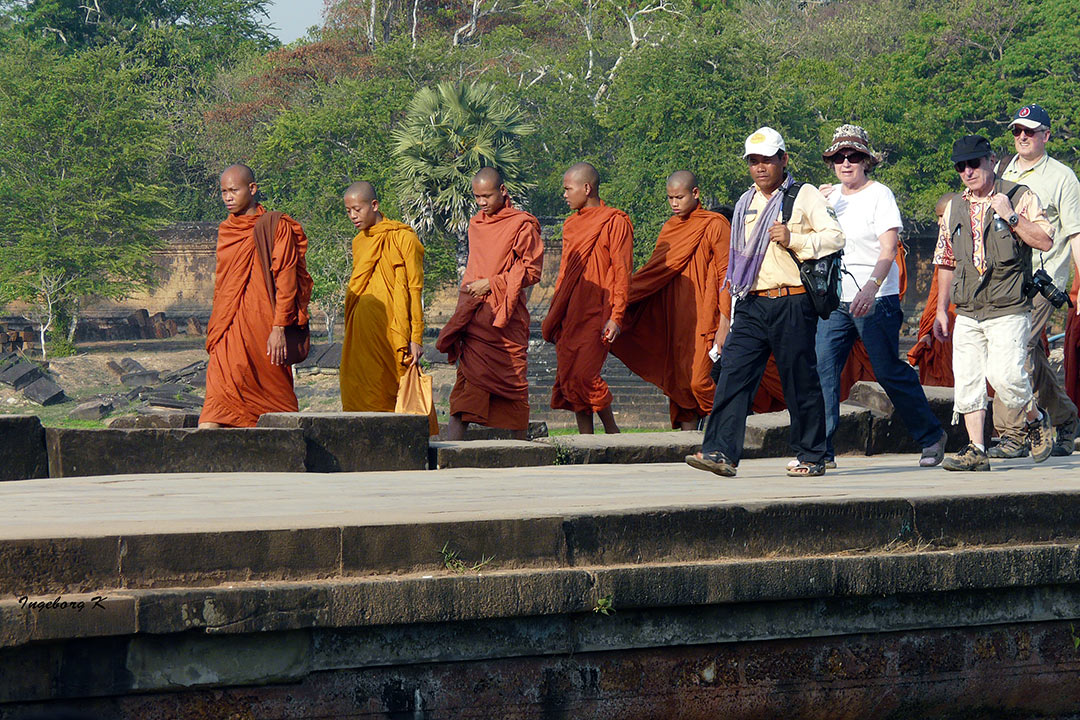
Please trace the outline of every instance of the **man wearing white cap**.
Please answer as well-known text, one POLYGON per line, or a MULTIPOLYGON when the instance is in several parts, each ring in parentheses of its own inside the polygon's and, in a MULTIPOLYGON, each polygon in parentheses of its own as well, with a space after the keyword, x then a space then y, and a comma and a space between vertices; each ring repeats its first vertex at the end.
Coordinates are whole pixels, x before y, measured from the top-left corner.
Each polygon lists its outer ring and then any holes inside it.
POLYGON ((834 212, 816 186, 804 184, 795 191, 791 175, 787 173, 788 157, 783 139, 773 128, 761 127, 745 140, 744 155, 754 184, 739 199, 733 216, 729 262, 725 285, 736 299, 731 329, 721 355, 713 407, 706 426, 702 451, 685 459, 692 467, 734 477, 743 447, 746 418, 770 353, 775 357, 790 415, 790 440, 799 461, 786 472, 793 476, 819 476, 825 473, 826 432, 824 402, 816 365, 815 340, 818 315, 802 284, 798 265, 791 254, 804 261, 832 254, 844 247, 844 236, 834 212), (781 216, 784 198, 788 193, 795 195, 786 224, 781 216))
MULTIPOLYGON (((1052 248, 1047 252, 1033 251, 1033 269, 1043 268, 1061 291, 1069 291, 1070 242, 1080 242, 1080 183, 1071 168, 1046 155, 1045 146, 1050 137, 1050 116, 1040 105, 1032 104, 1019 108, 1009 126, 1014 138, 1016 154, 999 174, 1003 179, 1027 186, 1039 199, 1054 230, 1052 248)), ((1042 334, 1055 308, 1043 294, 1036 294, 1032 299, 1031 327, 1028 337, 1028 353, 1025 368, 1029 373, 1038 403, 1048 415, 1057 432, 1051 455, 1064 456, 1072 453, 1079 426, 1076 406, 1065 392, 1042 347, 1042 334)), ((1020 413, 1011 411, 996 396, 993 405, 994 427, 1002 441, 988 452, 990 457, 1009 458, 1026 456, 1029 452, 1024 419, 1020 413)))

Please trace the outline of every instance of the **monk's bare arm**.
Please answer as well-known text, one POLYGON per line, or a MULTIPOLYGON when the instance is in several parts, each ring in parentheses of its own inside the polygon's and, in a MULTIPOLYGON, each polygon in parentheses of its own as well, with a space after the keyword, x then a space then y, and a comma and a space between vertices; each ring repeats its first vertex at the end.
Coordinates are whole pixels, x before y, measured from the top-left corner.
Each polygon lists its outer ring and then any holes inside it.
POLYGON ((617 222, 609 231, 609 243, 611 263, 610 284, 612 308, 610 316, 602 332, 603 339, 607 342, 613 342, 621 330, 627 305, 632 262, 633 228, 629 222, 617 222))

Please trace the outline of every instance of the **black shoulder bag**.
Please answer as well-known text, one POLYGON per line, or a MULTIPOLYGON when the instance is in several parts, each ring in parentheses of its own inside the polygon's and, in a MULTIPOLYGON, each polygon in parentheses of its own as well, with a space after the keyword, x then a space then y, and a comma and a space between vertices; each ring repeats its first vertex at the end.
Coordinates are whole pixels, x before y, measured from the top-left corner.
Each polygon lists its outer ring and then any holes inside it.
MULTIPOLYGON (((819 317, 826 320, 834 309, 839 308, 843 250, 839 250, 823 257, 802 261, 789 249, 788 251, 798 266, 802 283, 808 294, 819 317)), ((782 203, 781 222, 786 224, 790 219, 797 194, 804 183, 794 181, 784 192, 782 203)))

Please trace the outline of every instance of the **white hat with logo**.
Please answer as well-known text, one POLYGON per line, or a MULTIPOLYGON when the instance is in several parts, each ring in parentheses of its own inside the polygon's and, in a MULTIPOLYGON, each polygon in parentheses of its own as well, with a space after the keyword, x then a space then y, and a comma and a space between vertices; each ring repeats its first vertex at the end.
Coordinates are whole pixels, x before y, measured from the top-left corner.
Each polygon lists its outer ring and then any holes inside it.
POLYGON ((775 129, 765 126, 758 129, 746 139, 745 144, 744 158, 753 155, 759 155, 765 157, 771 157, 782 151, 786 152, 786 147, 782 137, 775 129))

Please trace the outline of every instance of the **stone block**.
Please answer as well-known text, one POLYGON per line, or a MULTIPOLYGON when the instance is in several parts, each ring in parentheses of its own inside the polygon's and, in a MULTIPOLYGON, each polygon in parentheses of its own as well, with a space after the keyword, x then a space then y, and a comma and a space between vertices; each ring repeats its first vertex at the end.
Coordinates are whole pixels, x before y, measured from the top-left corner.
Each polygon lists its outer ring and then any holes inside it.
POLYGON ((202 325, 196 317, 189 317, 186 324, 186 333, 189 335, 204 335, 204 330, 202 325))
POLYGON ((118 379, 122 377, 126 372, 123 367, 113 360, 109 360, 106 364, 107 369, 118 379))
POLYGON ((124 369, 125 373, 147 372, 146 368, 132 358, 126 357, 120 361, 120 366, 124 369))
POLYGON ((836 454, 847 454, 852 453, 865 454, 870 440, 871 428, 871 411, 863 407, 844 402, 840 404, 840 417, 833 439, 834 450, 836 454))
POLYGON ((130 372, 121 376, 121 381, 124 386, 131 388, 156 385, 159 380, 159 372, 143 370, 142 371, 130 372))
POLYGON ((429 443, 429 468, 477 467, 492 468, 538 466, 555 464, 557 457, 557 449, 553 444, 516 440, 484 440, 480 441, 439 441, 429 443))
POLYGON ((293 366, 298 369, 313 367, 318 367, 320 358, 325 354, 330 347, 330 344, 311 344, 307 358, 303 361, 293 366))
POLYGON ((26 386, 22 391, 23 396, 29 400, 43 406, 63 402, 65 398, 63 389, 57 384, 49 378, 43 376, 26 386))
POLYGON ((686 455, 696 452, 701 448, 703 433, 699 431, 660 432, 580 435, 561 436, 552 438, 539 438, 537 442, 551 443, 556 449, 558 454, 556 464, 633 463, 658 463, 683 462, 686 455))
POLYGON ((48 428, 46 432, 50 473, 54 477, 142 473, 211 472, 303 472, 305 452, 304 434, 296 430, 255 428, 227 429, 86 429, 48 428))
POLYGON ((181 411, 152 411, 144 414, 119 416, 113 419, 108 423, 109 428, 116 429, 183 428, 196 428, 198 424, 199 414, 181 411))
POLYGON ((43 375, 42 371, 36 364, 24 361, 16 363, 0 374, 0 383, 10 386, 16 390, 20 390, 32 383, 43 375))
POLYGON ((48 477, 48 460, 45 441, 45 432, 38 417, 33 415, 0 415, 0 450, 4 460, 0 464, 0 481, 48 477))
POLYGON ((69 417, 76 419, 87 420, 99 420, 113 410, 113 403, 109 400, 99 398, 82 403, 78 405, 69 413, 69 417))
POLYGON ((340 367, 342 350, 342 343, 331 343, 320 356, 316 365, 321 368, 332 368, 336 369, 340 367))
MULTIPOLYGON (((466 431, 464 441, 494 440, 512 440, 512 431, 504 429, 487 427, 471 423, 466 431)), ((549 436, 547 422, 530 421, 526 433, 527 440, 531 440, 549 436)), ((440 436, 435 439, 443 440, 440 436)))
POLYGON ((743 458, 784 457, 792 453, 789 440, 790 434, 790 419, 787 410, 777 412, 757 414, 748 416, 744 438, 744 447, 743 458))
MULTIPOLYGON (((895 412, 895 407, 880 384, 873 382, 860 381, 853 386, 848 402, 868 408, 873 412, 870 436, 867 448, 868 454, 921 452, 921 445, 910 437, 905 424, 895 412)), ((946 447, 949 452, 959 451, 967 442, 966 433, 961 425, 951 426, 953 407, 953 387, 923 386, 924 392, 931 410, 948 434, 946 447)))
POLYGON ((114 536, 96 537, 71 537, 16 539, 0 541, 0 596, 45 595, 50 593, 93 592, 120 586, 119 565, 120 538, 114 536))
POLYGON ((427 468, 428 434, 428 418, 424 416, 390 413, 272 413, 261 416, 258 422, 258 428, 287 428, 301 430, 307 447, 305 466, 309 472, 346 472, 419 469, 427 468))
POLYGON ((145 328, 149 323, 149 312, 145 309, 141 309, 131 314, 128 318, 128 322, 132 327, 139 328, 145 328))

